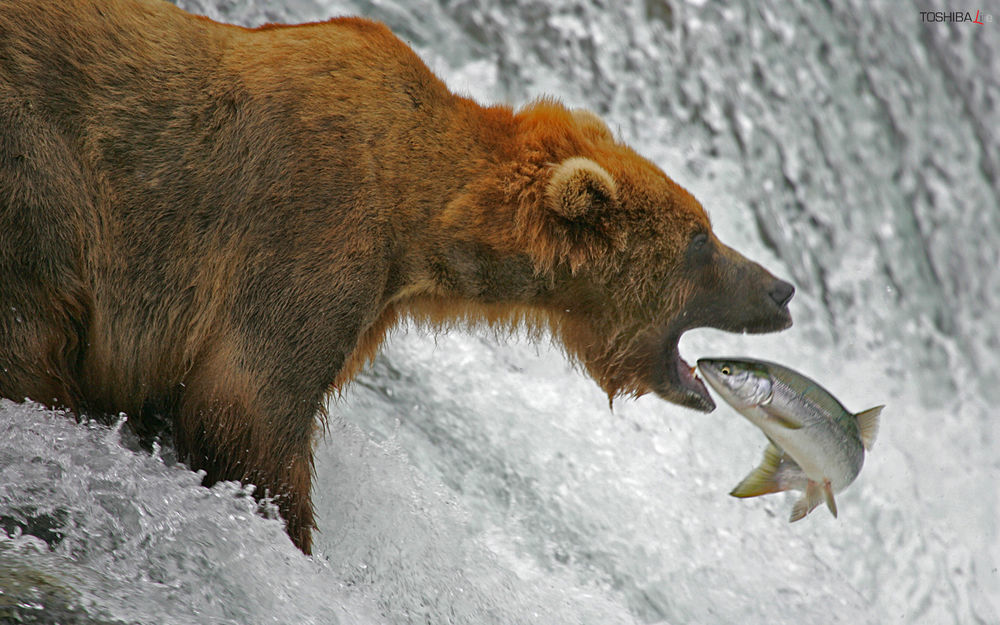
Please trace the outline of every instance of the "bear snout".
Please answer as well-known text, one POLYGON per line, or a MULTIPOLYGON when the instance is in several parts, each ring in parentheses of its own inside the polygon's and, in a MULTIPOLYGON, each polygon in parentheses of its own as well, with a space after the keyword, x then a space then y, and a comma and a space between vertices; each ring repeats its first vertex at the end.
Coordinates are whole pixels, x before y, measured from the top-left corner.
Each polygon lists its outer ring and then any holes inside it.
POLYGON ((794 295, 795 289, 793 285, 777 278, 774 283, 768 291, 769 296, 779 308, 784 308, 794 295))

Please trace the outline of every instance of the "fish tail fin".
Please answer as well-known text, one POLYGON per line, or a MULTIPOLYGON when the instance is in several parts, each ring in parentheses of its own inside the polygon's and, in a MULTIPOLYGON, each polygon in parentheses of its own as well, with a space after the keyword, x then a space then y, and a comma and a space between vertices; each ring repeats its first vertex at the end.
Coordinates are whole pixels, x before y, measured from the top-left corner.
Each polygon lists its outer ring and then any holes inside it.
POLYGON ((802 519, 820 504, 823 500, 823 494, 818 484, 810 480, 806 488, 805 494, 798 500, 794 504, 790 515, 789 522, 795 522, 802 519))
POLYGON ((857 414, 856 417, 860 431, 862 443, 866 450, 870 450, 876 439, 878 433, 879 423, 879 416, 885 405, 880 405, 857 414))
POLYGON ((731 496, 742 498, 753 497, 785 490, 777 481, 777 473, 784 452, 772 443, 765 449, 763 461, 752 471, 730 492, 731 496))

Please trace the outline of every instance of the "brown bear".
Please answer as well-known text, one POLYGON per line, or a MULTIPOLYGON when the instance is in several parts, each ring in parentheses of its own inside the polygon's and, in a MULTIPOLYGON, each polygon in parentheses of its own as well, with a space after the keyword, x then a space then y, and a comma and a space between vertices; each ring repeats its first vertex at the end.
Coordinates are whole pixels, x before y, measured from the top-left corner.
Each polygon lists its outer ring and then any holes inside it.
POLYGON ((550 331, 611 397, 654 392, 666 400, 707 412, 715 405, 678 353, 677 340, 686 329, 705 326, 752 333, 788 328, 793 288, 717 240, 701 204, 651 163, 619 141, 595 115, 542 99, 516 111, 504 106, 485 107, 450 92, 405 44, 379 23, 349 17, 315 24, 247 29, 192 16, 161 0, 20 0, 0 3, 0 396, 97 416, 126 413, 138 432, 161 420, 171 423, 176 451, 193 468, 206 470, 206 483, 230 478, 255 483, 258 494, 275 496, 293 542, 308 554, 314 522, 310 499, 313 444, 327 393, 347 383, 374 354, 387 331, 404 316, 435 324, 522 326, 550 331))

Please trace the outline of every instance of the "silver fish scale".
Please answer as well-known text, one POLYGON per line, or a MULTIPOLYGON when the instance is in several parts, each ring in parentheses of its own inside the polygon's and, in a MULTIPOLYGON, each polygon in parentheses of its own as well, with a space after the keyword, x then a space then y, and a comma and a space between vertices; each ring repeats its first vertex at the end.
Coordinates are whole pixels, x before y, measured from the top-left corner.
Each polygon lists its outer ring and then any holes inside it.
POLYGON ((835 492, 849 485, 860 471, 864 461, 864 451, 855 417, 837 402, 836 407, 843 416, 832 414, 828 407, 817 403, 817 397, 830 396, 820 387, 814 384, 800 392, 776 376, 771 375, 773 394, 768 409, 789 420, 803 422, 803 428, 799 430, 789 430, 778 428, 769 434, 775 442, 816 480, 821 472, 824 478, 832 480, 835 492), (805 433, 818 431, 826 431, 823 435, 805 433), (825 472, 820 470, 820 466, 826 466, 825 472))
POLYGON ((794 371, 773 363, 740 359, 701 359, 699 363, 706 380, 740 413, 760 428, 784 455, 784 470, 778 477, 789 488, 803 487, 797 474, 791 470, 795 465, 813 482, 821 485, 828 480, 834 493, 848 486, 862 469, 865 454, 857 418, 827 391, 812 380, 794 371), (770 392, 766 397, 760 397, 751 390, 767 387, 770 392))
MULTIPOLYGON (((803 420, 808 426, 813 422, 829 422, 840 427, 849 438, 856 441, 860 445, 860 431, 856 416, 845 408, 836 398, 820 385, 812 382, 805 388, 797 389, 785 382, 782 377, 770 374, 774 395, 771 405, 784 417, 794 420, 803 420)), ((769 369, 783 370, 781 366, 769 365, 769 369)))

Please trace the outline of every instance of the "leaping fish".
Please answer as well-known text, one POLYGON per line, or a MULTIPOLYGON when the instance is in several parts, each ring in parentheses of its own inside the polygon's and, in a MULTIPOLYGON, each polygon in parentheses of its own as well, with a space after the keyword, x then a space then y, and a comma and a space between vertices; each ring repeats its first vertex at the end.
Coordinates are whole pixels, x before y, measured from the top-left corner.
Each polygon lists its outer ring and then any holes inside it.
POLYGON ((770 362, 733 358, 721 359, 707 358, 698 360, 697 367, 702 376, 723 399, 765 433, 770 441, 761 464, 743 479, 730 494, 742 498, 789 490, 803 490, 804 494, 793 506, 789 522, 799 521, 824 501, 832 514, 838 516, 834 496, 853 482, 861 470, 866 450, 870 450, 877 434, 880 413, 885 406, 878 406, 856 414, 851 413, 832 395, 813 380, 786 367, 770 362))

